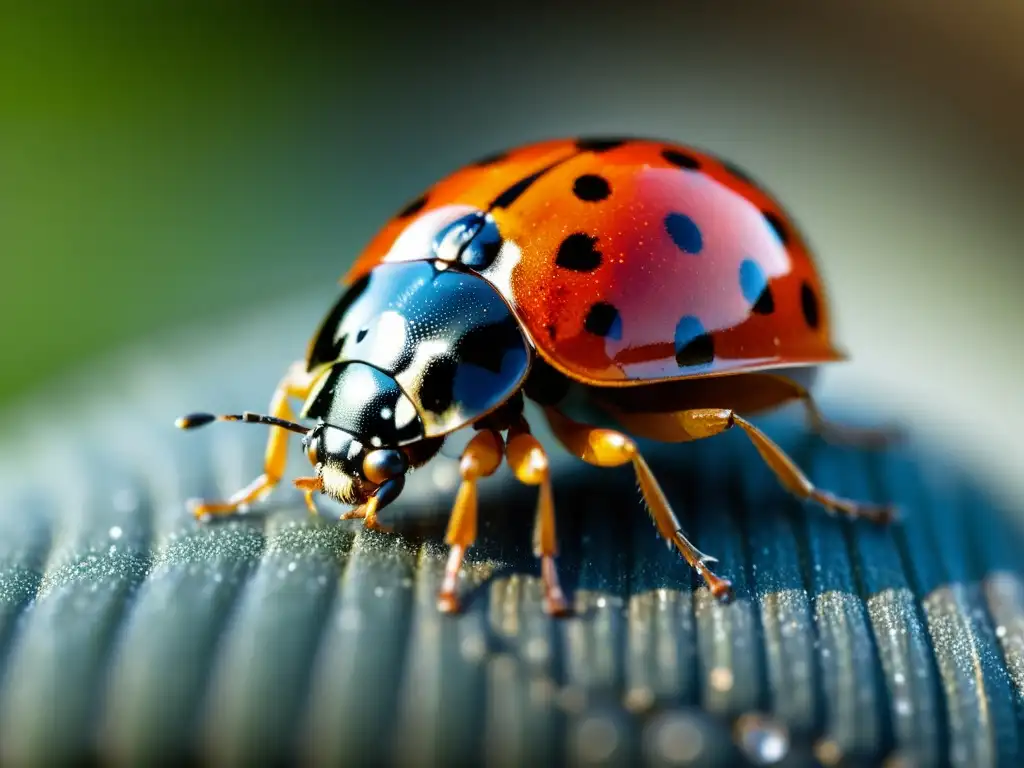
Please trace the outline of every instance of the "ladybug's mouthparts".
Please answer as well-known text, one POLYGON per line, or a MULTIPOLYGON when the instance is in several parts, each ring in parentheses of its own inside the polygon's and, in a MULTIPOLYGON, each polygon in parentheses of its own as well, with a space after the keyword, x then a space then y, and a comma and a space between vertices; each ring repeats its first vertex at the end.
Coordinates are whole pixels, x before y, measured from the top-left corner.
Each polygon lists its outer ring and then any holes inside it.
POLYGON ((358 505, 367 501, 372 495, 377 486, 361 479, 347 474, 334 464, 320 464, 317 468, 317 473, 321 479, 324 493, 345 505, 358 505))

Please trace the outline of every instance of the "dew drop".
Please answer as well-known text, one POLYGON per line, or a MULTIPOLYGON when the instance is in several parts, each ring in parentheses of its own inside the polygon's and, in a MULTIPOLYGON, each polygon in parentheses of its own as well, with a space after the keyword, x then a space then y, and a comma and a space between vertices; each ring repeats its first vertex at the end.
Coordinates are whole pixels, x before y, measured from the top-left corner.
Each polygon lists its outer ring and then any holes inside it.
POLYGON ((765 715, 750 713, 740 717, 736 725, 736 738, 739 746, 751 761, 760 765, 771 765, 780 762, 789 751, 789 733, 783 724, 765 715))
POLYGON ((704 749, 704 736, 700 728, 691 716, 680 713, 668 713, 652 724, 649 734, 651 752, 669 765, 683 765, 696 763, 704 749))
POLYGON ((108 534, 111 539, 117 540, 121 538, 123 534, 122 527, 114 525, 109 529, 108 534))
POLYGON ((732 670, 727 667, 714 667, 709 674, 709 680, 711 687, 718 691, 725 692, 731 690, 734 684, 734 676, 732 670))
POLYGON ((575 731, 577 753, 582 763, 604 763, 612 757, 618 747, 620 739, 619 729, 614 721, 607 717, 601 716, 591 716, 583 720, 575 731))

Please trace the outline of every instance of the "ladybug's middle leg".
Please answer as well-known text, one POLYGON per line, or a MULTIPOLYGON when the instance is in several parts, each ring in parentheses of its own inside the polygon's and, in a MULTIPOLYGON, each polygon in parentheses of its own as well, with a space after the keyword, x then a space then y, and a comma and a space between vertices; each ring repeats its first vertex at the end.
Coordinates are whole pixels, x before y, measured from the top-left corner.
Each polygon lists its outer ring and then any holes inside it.
POLYGON ((475 542, 477 531, 477 479, 494 474, 503 459, 503 441, 497 430, 485 429, 478 432, 467 444, 460 458, 460 472, 462 479, 453 507, 445 539, 450 548, 448 561, 438 599, 438 609, 450 614, 459 610, 457 591, 458 577, 466 550, 475 542))
POLYGON ((556 437, 572 453, 593 466, 612 467, 632 463, 642 493, 658 531, 666 541, 671 543, 702 578, 715 597, 726 598, 731 594, 731 582, 712 573, 707 565, 716 559, 699 551, 686 537, 668 501, 633 440, 620 432, 576 423, 555 410, 547 409, 546 415, 556 437))
POLYGON ((546 453, 540 443, 530 432, 527 422, 521 416, 517 423, 509 429, 506 449, 507 461, 520 483, 539 487, 534 537, 534 553, 541 561, 541 572, 545 595, 545 609, 548 614, 558 616, 565 615, 569 609, 560 584, 555 563, 557 547, 554 504, 550 473, 550 463, 546 453))

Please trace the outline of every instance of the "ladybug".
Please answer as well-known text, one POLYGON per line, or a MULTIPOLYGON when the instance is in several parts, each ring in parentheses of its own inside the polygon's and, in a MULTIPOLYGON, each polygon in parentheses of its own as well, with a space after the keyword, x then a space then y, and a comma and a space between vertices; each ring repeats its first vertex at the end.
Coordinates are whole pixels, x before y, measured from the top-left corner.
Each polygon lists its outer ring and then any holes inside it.
POLYGON ((177 422, 184 429, 221 419, 262 423, 271 427, 262 476, 224 502, 199 502, 193 510, 199 517, 232 513, 269 493, 283 478, 288 432, 299 432, 314 474, 294 480, 314 513, 316 493, 353 507, 342 518, 361 518, 367 527, 385 530, 379 514, 401 494, 407 473, 434 458, 448 435, 468 427, 476 432, 461 453, 460 481, 445 539, 451 550, 437 604, 443 612, 458 611, 457 582, 464 555, 477 537, 477 482, 507 461, 520 482, 538 487, 535 536, 548 613, 563 614, 568 608, 556 571, 555 515, 548 457, 524 417, 524 400, 539 404, 560 444, 583 461, 605 468, 631 464, 656 528, 720 599, 730 596, 731 584, 708 567, 714 560, 689 542, 634 440, 681 442, 707 438, 735 427, 741 428, 786 489, 835 513, 886 523, 894 508, 847 500, 818 489, 748 417, 796 400, 803 404, 817 433, 871 447, 886 443, 893 432, 832 426, 819 412, 809 392, 819 366, 846 359, 833 340, 824 289, 804 236, 770 193, 733 164, 697 148, 653 139, 586 138, 542 141, 490 156, 445 177, 398 212, 374 237, 342 280, 343 289, 299 362, 293 364, 273 394, 269 416, 194 414, 177 422), (314 425, 297 424, 289 400, 303 401, 299 415, 314 425))

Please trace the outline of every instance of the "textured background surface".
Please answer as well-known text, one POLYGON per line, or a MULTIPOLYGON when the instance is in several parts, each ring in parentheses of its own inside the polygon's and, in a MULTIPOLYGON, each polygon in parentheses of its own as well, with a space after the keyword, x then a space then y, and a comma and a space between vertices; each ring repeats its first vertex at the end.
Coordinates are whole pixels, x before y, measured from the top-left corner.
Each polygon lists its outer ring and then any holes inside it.
POLYGON ((734 765, 745 756, 755 764, 870 763, 897 754, 908 765, 1007 765, 1020 751, 1024 678, 1024 602, 1017 529, 972 483, 913 448, 878 457, 822 447, 781 416, 763 422, 815 479, 834 491, 902 503, 905 523, 887 532, 830 518, 785 496, 739 434, 653 454, 652 464, 699 547, 718 556, 739 589, 733 605, 717 606, 655 535, 626 470, 591 470, 565 459, 557 475, 562 574, 580 613, 560 623, 543 617, 529 541, 533 495, 510 482, 507 470, 482 486, 482 543, 472 551, 464 588, 472 591, 465 615, 452 619, 435 614, 434 599, 446 554, 437 539, 453 494, 454 461, 443 460, 415 475, 396 513, 409 526, 404 537, 364 532, 357 525, 310 518, 290 490, 246 518, 202 527, 183 508, 188 496, 226 493, 258 472, 264 431, 244 425, 221 425, 192 435, 173 430, 174 415, 200 408, 262 408, 297 335, 304 338, 309 307, 284 307, 206 338, 198 351, 169 339, 113 362, 92 377, 64 382, 10 415, 20 440, 3 445, 0 526, 0 763, 41 764, 91 751, 122 765, 151 764, 156 756, 201 754, 219 764, 250 765, 275 756, 300 755, 316 763, 457 765, 483 758, 494 766, 569 759, 573 764, 734 765))

